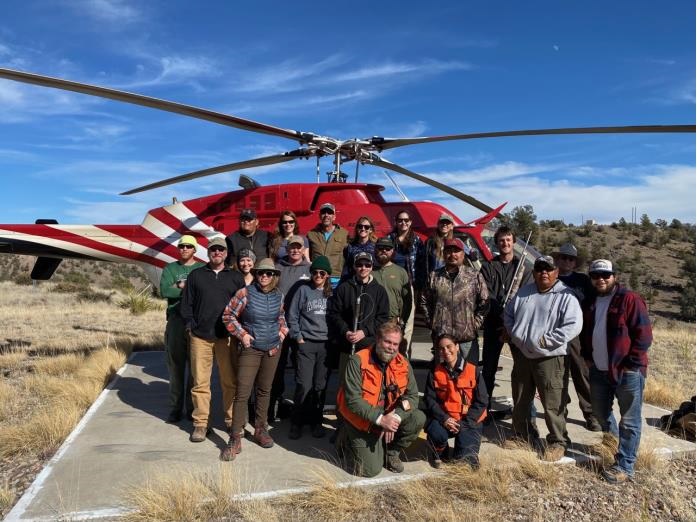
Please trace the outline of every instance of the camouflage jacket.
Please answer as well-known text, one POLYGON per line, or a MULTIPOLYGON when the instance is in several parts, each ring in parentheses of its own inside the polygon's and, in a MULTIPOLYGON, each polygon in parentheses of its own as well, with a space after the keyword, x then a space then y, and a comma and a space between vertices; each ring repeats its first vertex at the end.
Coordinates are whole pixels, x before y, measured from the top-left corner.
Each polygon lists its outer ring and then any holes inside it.
POLYGON ((486 283, 481 273, 469 267, 461 266, 456 277, 452 280, 444 267, 434 271, 429 276, 428 283, 421 295, 420 302, 421 310, 434 338, 444 334, 450 334, 460 342, 473 340, 477 335, 477 330, 481 327, 489 309, 489 295, 486 283))

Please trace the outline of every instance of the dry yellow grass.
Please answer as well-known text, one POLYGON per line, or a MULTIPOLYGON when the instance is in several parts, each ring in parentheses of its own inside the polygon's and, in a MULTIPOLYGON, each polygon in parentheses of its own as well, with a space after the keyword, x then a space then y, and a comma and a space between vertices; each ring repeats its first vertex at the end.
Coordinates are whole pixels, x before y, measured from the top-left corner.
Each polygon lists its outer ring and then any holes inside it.
POLYGON ((649 367, 645 390, 645 401, 660 406, 670 409, 675 409, 683 402, 695 394, 695 325, 663 320, 657 320, 653 328, 654 339, 653 344, 649 352, 649 367))
POLYGON ((8 377, 0 383, 0 456, 4 458, 12 455, 23 454, 50 455, 67 436, 85 411, 123 363, 135 345, 160 344, 164 327, 164 318, 162 312, 154 312, 135 317, 113 304, 104 302, 90 303, 76 303, 73 295, 50 292, 51 284, 34 287, 24 287, 5 282, 0 284, 0 315, 3 319, 4 338, 13 341, 10 351, 0 356, 0 370, 8 377))

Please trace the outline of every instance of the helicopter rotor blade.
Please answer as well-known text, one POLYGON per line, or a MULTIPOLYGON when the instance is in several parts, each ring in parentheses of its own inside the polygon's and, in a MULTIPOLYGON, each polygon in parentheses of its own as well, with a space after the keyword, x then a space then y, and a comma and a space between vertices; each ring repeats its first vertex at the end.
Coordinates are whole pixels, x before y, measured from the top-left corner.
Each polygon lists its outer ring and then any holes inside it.
POLYGON ((642 125, 636 126, 588 127, 542 129, 520 130, 461 134, 426 137, 402 138, 390 138, 374 137, 367 140, 379 150, 386 150, 408 145, 446 141, 517 136, 548 135, 600 134, 657 133, 695 133, 696 125, 642 125))
POLYGON ((373 155, 370 164, 382 167, 402 174, 439 189, 454 197, 487 213, 491 212, 493 208, 476 199, 453 188, 437 181, 411 171, 398 165, 373 155))
POLYGON ((302 133, 294 130, 286 129, 230 115, 196 107, 129 92, 36 74, 4 68, 0 68, 0 78, 31 84, 85 94, 97 97, 105 98, 188 116, 240 129, 294 140, 306 144, 313 135, 309 133, 302 133))
POLYGON ((129 195, 154 189, 169 185, 200 178, 220 173, 281 163, 300 158, 308 158, 314 154, 307 149, 298 149, 281 154, 257 158, 249 160, 217 166, 173 177, 129 190, 119 195, 129 195))

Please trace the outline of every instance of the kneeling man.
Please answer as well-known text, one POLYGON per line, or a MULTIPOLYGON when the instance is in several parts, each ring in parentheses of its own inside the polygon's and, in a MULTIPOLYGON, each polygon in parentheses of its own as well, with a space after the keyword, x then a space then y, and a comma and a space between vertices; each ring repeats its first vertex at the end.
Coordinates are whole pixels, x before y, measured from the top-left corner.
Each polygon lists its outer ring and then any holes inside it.
POLYGON ((352 462, 354 473, 367 477, 376 476, 383 467, 398 474, 405 469, 400 459, 400 452, 410 446, 418 436, 425 422, 425 414, 418 409, 418 390, 412 369, 407 359, 398 352, 402 337, 401 327, 392 321, 378 327, 376 345, 358 352, 350 358, 337 398, 339 412, 345 421, 341 429, 344 433, 337 438, 337 443, 352 462))

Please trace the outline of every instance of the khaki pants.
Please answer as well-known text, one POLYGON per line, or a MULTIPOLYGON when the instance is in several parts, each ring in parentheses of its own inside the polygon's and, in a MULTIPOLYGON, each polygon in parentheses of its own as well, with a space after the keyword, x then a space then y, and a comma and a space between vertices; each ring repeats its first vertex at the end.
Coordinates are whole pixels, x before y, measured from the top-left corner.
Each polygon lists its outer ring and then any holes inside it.
POLYGON ((538 391, 544 410, 545 422, 548 428, 547 443, 552 444, 559 444, 567 446, 570 442, 566 428, 566 414, 568 375, 569 369, 567 356, 553 356, 534 359, 528 359, 517 347, 511 347, 514 362, 511 377, 512 394, 514 403, 512 420, 513 428, 518 436, 533 438, 537 436, 537 431, 530 417, 531 406, 535 397, 535 391, 538 391))
POLYGON ((233 403, 236 391, 237 342, 235 338, 208 340, 191 335, 190 344, 191 367, 193 378, 192 396, 194 408, 193 415, 193 427, 207 427, 209 423, 211 392, 211 377, 214 357, 218 368, 223 398, 223 405, 226 427, 230 427, 232 423, 233 403))

